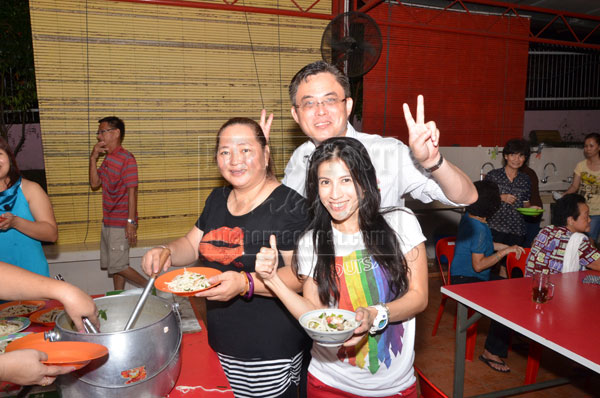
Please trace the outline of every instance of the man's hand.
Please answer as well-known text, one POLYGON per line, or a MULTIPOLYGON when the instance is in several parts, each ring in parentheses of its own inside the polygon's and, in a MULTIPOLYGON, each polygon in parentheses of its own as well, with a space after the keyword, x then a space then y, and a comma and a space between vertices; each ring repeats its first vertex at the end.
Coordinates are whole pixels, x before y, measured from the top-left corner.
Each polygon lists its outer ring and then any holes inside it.
POLYGON ((132 224, 128 222, 127 222, 125 230, 125 235, 128 241, 130 246, 134 246, 136 244, 137 240, 137 227, 132 224))
POLYGON ((108 149, 104 141, 99 141, 93 148, 91 155, 92 160, 97 160, 100 156, 107 153, 108 149))
POLYGON ((24 350, 18 350, 6 353, 0 355, 0 380, 7 381, 21 385, 31 385, 36 384, 45 386, 51 384, 55 379, 57 375, 68 373, 76 369, 70 366, 46 366, 40 362, 48 359, 47 355, 43 352, 31 349, 24 350))
POLYGON ((424 100, 422 95, 418 95, 417 106, 416 121, 414 120, 407 104, 403 104, 404 115, 409 132, 409 146, 416 160, 425 168, 432 168, 439 160, 440 155, 439 150, 439 137, 440 133, 436 126, 435 122, 432 121, 425 123, 424 110, 424 100))
POLYGON ((274 114, 272 113, 270 114, 268 118, 267 117, 267 112, 264 108, 261 112, 260 122, 259 124, 262 129, 264 134, 268 144, 268 142, 269 142, 271 126, 274 118, 274 114))
POLYGON ((240 272, 230 271, 225 272, 209 278, 209 283, 214 284, 220 282, 218 286, 200 292, 195 295, 197 297, 202 297, 208 300, 217 301, 228 301, 239 295, 244 291, 246 284, 245 277, 240 272))
POLYGON ((83 317, 87 317, 94 326, 99 330, 100 328, 100 324, 97 315, 97 308, 92 298, 76 286, 65 283, 61 290, 59 292, 59 296, 58 298, 65 308, 65 310, 74 323, 76 328, 80 333, 85 331, 82 320, 83 317))

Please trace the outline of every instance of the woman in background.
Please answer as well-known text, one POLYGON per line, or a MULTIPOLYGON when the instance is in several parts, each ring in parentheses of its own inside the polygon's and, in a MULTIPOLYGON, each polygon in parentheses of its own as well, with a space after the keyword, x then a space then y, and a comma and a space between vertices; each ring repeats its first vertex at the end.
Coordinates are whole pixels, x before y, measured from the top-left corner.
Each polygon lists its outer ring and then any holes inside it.
MULTIPOLYGON (((491 273, 490 269, 511 252, 516 253, 518 259, 524 252, 523 248, 516 245, 510 246, 501 243, 497 243, 492 240, 492 234, 486 220, 495 214, 501 203, 498 187, 494 182, 485 180, 474 183, 478 193, 478 200, 466 208, 466 213, 462 216, 459 226, 454 255, 451 267, 451 284, 460 284, 486 281, 498 279, 496 275, 491 273)), ((510 334, 509 329, 495 321, 491 322, 483 354, 478 358, 495 371, 505 373, 511 370, 502 359, 507 357, 510 334)))
POLYGON ((589 207, 591 222, 590 229, 587 235, 594 241, 596 241, 600 232, 600 134, 596 133, 591 133, 585 136, 584 143, 584 153, 585 159, 579 162, 575 167, 572 184, 564 194, 578 193, 584 197, 589 207))
POLYGON ((40 241, 55 242, 58 237, 58 230, 51 203, 47 194, 37 183, 22 178, 18 169, 15 157, 8 143, 4 138, 0 137, 0 261, 15 265, 44 276, 49 276, 49 267, 40 241))
MULTIPOLYGON (((526 227, 524 217, 515 209, 530 206, 531 186, 530 178, 520 170, 529 158, 530 150, 528 143, 522 139, 510 139, 506 144, 503 150, 503 157, 504 167, 490 171, 484 179, 497 184, 500 192, 501 205, 497 212, 486 220, 492 233, 493 241, 510 246, 516 245, 523 246, 526 236, 526 227)), ((503 260, 499 269, 494 269, 495 273, 506 276, 503 260)))

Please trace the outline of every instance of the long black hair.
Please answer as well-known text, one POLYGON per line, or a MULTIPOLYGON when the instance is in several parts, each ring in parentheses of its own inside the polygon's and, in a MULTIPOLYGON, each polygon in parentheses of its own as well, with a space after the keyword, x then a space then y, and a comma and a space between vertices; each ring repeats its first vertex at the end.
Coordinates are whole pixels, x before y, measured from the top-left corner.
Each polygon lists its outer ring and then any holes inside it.
MULTIPOLYGON (((333 296, 335 302, 339 301, 340 294, 338 286, 339 282, 335 264, 335 254, 331 221, 332 217, 320 200, 318 185, 318 170, 320 165, 325 162, 338 159, 344 162, 350 172, 357 194, 359 202, 358 214, 359 226, 367 251, 386 272, 391 293, 395 297, 403 295, 408 287, 408 266, 400 248, 400 243, 397 234, 388 224, 383 216, 387 211, 380 211, 381 196, 378 188, 375 170, 365 147, 356 139, 345 137, 334 137, 326 140, 316 149, 311 158, 307 174, 306 187, 308 211, 310 222, 306 230, 308 234, 312 231, 313 248, 317 259, 313 276, 318 286, 319 297, 322 303, 328 304, 333 296)), ((294 257, 293 265, 296 272, 298 267, 297 258, 294 257)))

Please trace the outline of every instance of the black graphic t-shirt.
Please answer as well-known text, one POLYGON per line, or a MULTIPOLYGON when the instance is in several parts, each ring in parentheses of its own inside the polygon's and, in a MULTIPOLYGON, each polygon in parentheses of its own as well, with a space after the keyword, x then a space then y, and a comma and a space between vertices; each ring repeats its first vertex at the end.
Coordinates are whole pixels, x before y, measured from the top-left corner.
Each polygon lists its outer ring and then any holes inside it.
MULTIPOLYGON (((305 199, 290 188, 280 184, 264 202, 247 214, 240 216, 234 216, 227 210, 227 199, 231 191, 231 187, 216 188, 207 198, 204 209, 196 225, 204 234, 198 249, 203 265, 225 271, 254 271, 256 255, 262 247, 269 247, 269 236, 275 233, 277 240, 277 249, 285 251, 294 250, 307 221, 305 199)), ((308 343, 306 335, 298 322, 278 299, 254 295, 249 301, 238 296, 227 302, 207 301, 207 326, 209 343, 215 351, 243 359, 266 359, 289 358, 301 351, 308 343)), ((279 263, 281 268, 284 264, 280 254, 279 263)))

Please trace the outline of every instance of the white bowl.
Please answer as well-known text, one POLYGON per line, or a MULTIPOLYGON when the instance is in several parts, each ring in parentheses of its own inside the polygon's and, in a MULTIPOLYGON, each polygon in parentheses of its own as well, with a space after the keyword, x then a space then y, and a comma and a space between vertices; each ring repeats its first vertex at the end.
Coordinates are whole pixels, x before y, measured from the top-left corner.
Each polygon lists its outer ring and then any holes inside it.
POLYGON ((353 335, 354 331, 361 323, 355 321, 356 313, 348 310, 336 309, 329 308, 327 309, 321 309, 310 311, 302 315, 298 320, 307 333, 316 343, 324 346, 333 347, 340 346, 353 335), (345 320, 355 322, 354 327, 341 331, 320 331, 312 329, 307 326, 309 320, 318 317, 324 313, 327 315, 342 315, 345 320))

